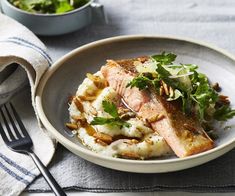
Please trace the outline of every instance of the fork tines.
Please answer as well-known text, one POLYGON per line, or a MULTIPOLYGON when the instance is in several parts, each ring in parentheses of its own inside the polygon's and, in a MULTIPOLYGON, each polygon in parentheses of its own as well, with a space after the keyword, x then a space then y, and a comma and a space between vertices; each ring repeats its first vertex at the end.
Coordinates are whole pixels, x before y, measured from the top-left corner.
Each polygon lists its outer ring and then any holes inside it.
POLYGON ((6 103, 8 104, 4 104, 0 109, 0 133, 2 137, 5 142, 9 142, 21 139, 29 136, 20 118, 15 109, 11 103, 6 103))

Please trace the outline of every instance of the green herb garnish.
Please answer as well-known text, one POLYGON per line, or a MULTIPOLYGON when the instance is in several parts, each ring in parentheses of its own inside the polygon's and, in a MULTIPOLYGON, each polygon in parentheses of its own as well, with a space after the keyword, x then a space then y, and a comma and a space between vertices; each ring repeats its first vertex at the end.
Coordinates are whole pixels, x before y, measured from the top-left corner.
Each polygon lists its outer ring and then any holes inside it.
POLYGON ((93 122, 92 120, 91 125, 101 125, 108 124, 112 126, 129 127, 131 126, 131 124, 123 120, 119 117, 117 108, 114 103, 110 102, 104 100, 102 103, 102 108, 103 106, 104 111, 112 116, 112 118, 98 117, 94 117, 93 122))
POLYGON ((140 89, 141 90, 143 90, 149 88, 152 84, 153 86, 153 81, 147 77, 142 75, 140 75, 136 77, 131 81, 127 84, 127 87, 132 87, 130 88, 136 87, 140 89))
POLYGON ((84 5, 89 1, 87 0, 72 0, 74 1, 66 0, 10 0, 8 1, 16 7, 25 11, 34 13, 53 14, 58 14, 67 12, 75 9, 80 7, 84 5))
MULTIPOLYGON (((128 83, 127 87, 131 88, 136 87, 140 89, 140 90, 153 89, 160 95, 160 89, 163 82, 169 87, 171 88, 171 93, 166 94, 167 101, 181 100, 182 106, 182 111, 187 114, 196 113, 201 121, 206 121, 213 118, 219 121, 224 121, 234 117, 235 115, 235 110, 232 110, 229 105, 224 105, 220 108, 216 107, 218 100, 219 94, 211 86, 206 75, 198 72, 198 66, 193 64, 174 64, 175 58, 176 60, 176 55, 172 53, 167 53, 163 52, 163 53, 151 56, 150 63, 155 63, 156 67, 156 72, 152 73, 139 73, 133 80, 128 83)), ((147 66, 145 63, 145 67, 147 66)))
POLYGON ((172 53, 168 53, 168 54, 164 52, 161 52, 163 53, 157 55, 153 55, 152 57, 154 60, 162 65, 168 65, 172 64, 175 60, 177 56, 176 55, 172 53))
POLYGON ((223 105, 225 106, 222 106, 216 110, 214 114, 214 118, 219 121, 225 121, 229 119, 234 117, 235 115, 235 110, 230 108, 228 105, 223 105))

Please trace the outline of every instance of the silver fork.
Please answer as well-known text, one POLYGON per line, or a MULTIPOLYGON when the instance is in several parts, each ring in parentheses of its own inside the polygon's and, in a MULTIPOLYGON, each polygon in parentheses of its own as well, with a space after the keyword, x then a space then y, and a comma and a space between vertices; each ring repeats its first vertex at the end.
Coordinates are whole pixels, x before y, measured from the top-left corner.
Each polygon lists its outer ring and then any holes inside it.
POLYGON ((57 196, 66 196, 65 192, 63 190, 55 180, 48 170, 39 159, 36 154, 32 151, 33 143, 27 131, 15 109, 11 103, 7 103, 9 104, 4 104, 0 109, 0 115, 2 119, 0 123, 0 136, 1 134, 3 140, 8 147, 9 148, 14 151, 20 153, 26 154, 30 156, 33 160, 50 187, 57 196))

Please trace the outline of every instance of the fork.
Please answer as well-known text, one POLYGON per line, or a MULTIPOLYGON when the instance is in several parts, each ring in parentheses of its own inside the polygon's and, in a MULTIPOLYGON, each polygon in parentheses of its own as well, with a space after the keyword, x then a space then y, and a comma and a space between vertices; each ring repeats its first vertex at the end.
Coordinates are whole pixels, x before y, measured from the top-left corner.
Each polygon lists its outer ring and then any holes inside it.
POLYGON ((39 159, 36 154, 32 151, 33 143, 24 125, 15 109, 11 103, 8 103, 3 105, 0 109, 0 115, 2 119, 2 122, 0 122, 0 134, 7 147, 16 152, 26 154, 30 156, 31 157, 45 179, 53 191, 56 196, 66 196, 65 192, 63 190, 55 180, 48 170, 39 159))

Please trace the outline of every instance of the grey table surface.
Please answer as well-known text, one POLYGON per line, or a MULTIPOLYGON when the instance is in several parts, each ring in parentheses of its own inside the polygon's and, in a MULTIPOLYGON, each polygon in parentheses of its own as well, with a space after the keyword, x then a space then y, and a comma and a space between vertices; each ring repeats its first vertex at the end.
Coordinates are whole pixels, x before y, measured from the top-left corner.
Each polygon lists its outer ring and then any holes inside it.
MULTIPOLYGON (((182 37, 188 37, 208 42, 214 44, 235 54, 235 41, 234 37, 235 29, 235 14, 234 10, 235 6, 235 1, 227 0, 219 1, 221 0, 182 0, 178 1, 170 0, 145 0, 144 2, 141 0, 118 0, 120 1, 111 0, 107 1, 103 0, 99 1, 104 4, 108 19, 108 23, 106 24, 100 21, 93 22, 91 25, 83 29, 73 33, 65 35, 53 37, 39 37, 45 43, 52 58, 55 61, 63 55, 80 46, 97 40, 114 36, 135 34, 156 35, 170 35, 182 37)), ((168 193, 140 193, 143 195, 170 195, 169 191, 168 193)), ((193 195, 195 194, 179 192, 177 195, 193 195)), ((234 193, 223 193, 225 195, 235 195, 234 193)), ((89 193, 83 194, 87 195, 96 195, 89 193)), ((217 193, 216 195, 222 195, 222 193, 217 193)), ((134 194, 130 193, 128 195, 134 195, 134 194)), ((202 194, 206 196, 210 194, 202 194)), ((123 196, 123 193, 118 194, 123 196)), ((138 192, 135 195, 140 195, 138 192)))
MULTIPOLYGON (((234 196, 235 194, 233 193, 222 193, 224 194, 218 193, 196 193, 178 192, 155 192, 137 193, 129 193, 131 192, 123 193, 97 193, 81 192, 77 192, 73 191, 71 192, 67 192, 67 195, 70 196, 102 196, 100 195, 107 196, 199 196, 197 195, 204 196, 234 196)), ((43 193, 24 193, 20 196, 52 196, 55 194, 43 193)))
MULTIPOLYGON (((73 33, 65 35, 53 37, 48 37, 38 36, 45 43, 48 48, 49 53, 53 60, 55 61, 65 54, 78 47, 96 40, 119 35, 137 34, 156 35, 171 35, 183 37, 188 37, 212 43, 233 53, 235 53, 235 40, 234 36, 235 30, 235 1, 227 0, 213 0, 182 0, 178 1, 172 0, 118 0, 120 1, 111 0, 107 1, 103 0, 99 1, 104 4, 109 22, 105 24, 101 22, 95 22, 89 26, 83 29, 73 33)), ((235 195, 235 193, 204 193, 166 192, 147 192, 145 193, 101 193, 103 195, 110 196, 121 196, 125 195, 134 196, 167 196, 165 195, 174 196, 187 196, 201 195, 205 196, 216 195, 230 196, 235 195)), ((101 194, 99 193, 85 193, 73 191, 68 194, 69 195, 99 196, 101 194)), ((46 193, 23 193, 22 196, 53 195, 46 193)))

